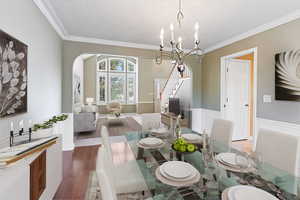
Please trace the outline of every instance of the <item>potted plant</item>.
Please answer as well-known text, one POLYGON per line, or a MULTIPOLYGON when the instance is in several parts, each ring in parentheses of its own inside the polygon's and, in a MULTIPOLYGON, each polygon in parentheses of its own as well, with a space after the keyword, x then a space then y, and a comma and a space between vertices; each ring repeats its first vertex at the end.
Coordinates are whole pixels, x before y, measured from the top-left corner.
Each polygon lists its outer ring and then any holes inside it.
POLYGON ((50 119, 41 124, 34 124, 33 128, 33 132, 35 132, 39 134, 47 135, 56 134, 61 134, 62 130, 63 130, 63 126, 62 121, 66 120, 68 117, 68 115, 64 114, 63 114, 59 116, 54 116, 50 119))
POLYGON ((64 121, 69 117, 67 116, 69 115, 64 114, 57 116, 53 116, 49 121, 53 123, 54 130, 54 134, 62 134, 64 127, 63 121, 64 121))

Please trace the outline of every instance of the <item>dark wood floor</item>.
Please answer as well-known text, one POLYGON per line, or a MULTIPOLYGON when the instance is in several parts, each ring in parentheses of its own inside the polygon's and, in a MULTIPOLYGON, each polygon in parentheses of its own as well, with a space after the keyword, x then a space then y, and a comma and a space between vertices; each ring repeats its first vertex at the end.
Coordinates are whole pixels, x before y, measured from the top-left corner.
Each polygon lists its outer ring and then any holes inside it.
POLYGON ((67 151, 63 153, 63 180, 53 200, 84 200, 90 173, 91 171, 95 170, 97 153, 100 146, 90 146, 88 147, 78 147, 73 150, 75 151, 67 151))
MULTIPOLYGON (((53 200, 84 200, 89 178, 90 172, 94 171, 96 166, 96 162, 97 152, 99 147, 99 146, 77 147, 72 151, 67 151, 63 153, 63 180, 53 200)), ((117 165, 128 161, 134 159, 134 156, 130 149, 126 143, 115 143, 111 145, 112 147, 114 163, 117 165)), ((119 136, 129 131, 134 131, 141 130, 141 126, 133 118, 129 117, 123 119, 124 123, 120 126, 108 126, 109 136, 119 136)), ((97 135, 98 138, 101 134, 101 125, 107 125, 106 122, 107 121, 99 120, 97 124, 97 131, 92 135, 97 135)))

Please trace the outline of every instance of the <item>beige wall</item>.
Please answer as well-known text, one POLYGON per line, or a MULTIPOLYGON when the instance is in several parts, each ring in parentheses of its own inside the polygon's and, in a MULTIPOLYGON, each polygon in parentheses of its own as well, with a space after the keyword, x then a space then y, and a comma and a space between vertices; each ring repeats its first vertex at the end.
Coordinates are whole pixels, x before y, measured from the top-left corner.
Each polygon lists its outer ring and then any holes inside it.
MULTIPOLYGON (((158 65, 155 63, 153 58, 151 58, 140 56, 138 62, 138 102, 137 106, 129 105, 123 105, 123 112, 131 112, 129 113, 137 112, 141 113, 150 112, 154 112, 154 105, 153 101, 154 95, 154 79, 167 79, 170 74, 172 66, 170 65, 170 61, 166 60, 160 65, 158 65)), ((92 56, 85 60, 84 63, 84 102, 87 97, 92 97, 96 100, 96 62, 97 56, 92 56)), ((100 106, 99 109, 101 113, 105 113, 105 106, 100 106)), ((121 53, 117 55, 122 55, 121 53)))
MULTIPOLYGON (((153 64, 152 60, 154 59, 158 52, 159 51, 134 48, 121 47, 88 43, 67 41, 64 41, 63 44, 63 91, 63 112, 72 112, 72 73, 73 63, 76 57, 80 55, 85 53, 92 54, 99 54, 99 53, 116 55, 131 56, 138 57, 139 61, 139 66, 144 66, 142 73, 139 78, 139 82, 143 82, 144 86, 139 89, 139 100, 141 103, 150 101, 153 102, 153 76, 156 75, 158 77, 165 73, 166 68, 156 68, 155 66, 151 66, 153 64), (151 72, 150 74, 149 70, 153 72, 151 72)), ((197 75, 197 79, 193 80, 193 90, 196 95, 198 104, 200 102, 200 98, 201 85, 199 81, 202 77, 198 75, 201 73, 199 60, 195 61, 193 59, 189 59, 188 62, 191 67, 196 70, 200 71, 197 75)), ((147 102, 147 111, 149 106, 147 102)))
POLYGON ((86 104, 85 100, 87 97, 91 97, 95 99, 96 101, 96 56, 92 56, 85 60, 84 61, 84 101, 86 104))
POLYGON ((300 20, 296 20, 291 22, 240 41, 209 53, 204 58, 202 68, 202 98, 201 107, 203 108, 215 110, 220 110, 220 58, 223 56, 229 55, 237 52, 255 47, 258 47, 258 75, 257 114, 258 117, 273 120, 283 121, 300 124, 300 102, 284 101, 275 101, 274 97, 275 93, 275 54, 292 49, 300 49, 300 41, 299 37, 300 33, 300 20), (273 98, 272 103, 263 103, 263 94, 272 95, 273 98))

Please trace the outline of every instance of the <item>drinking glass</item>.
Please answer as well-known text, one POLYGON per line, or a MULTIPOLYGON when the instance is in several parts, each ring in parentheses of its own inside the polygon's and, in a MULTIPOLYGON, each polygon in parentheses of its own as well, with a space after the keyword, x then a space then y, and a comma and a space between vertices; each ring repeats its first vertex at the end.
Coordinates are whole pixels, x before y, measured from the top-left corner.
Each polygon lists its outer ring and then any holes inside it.
POLYGON ((248 154, 244 154, 236 153, 235 156, 235 161, 236 165, 242 169, 246 169, 250 168, 249 154, 248 156, 248 154))

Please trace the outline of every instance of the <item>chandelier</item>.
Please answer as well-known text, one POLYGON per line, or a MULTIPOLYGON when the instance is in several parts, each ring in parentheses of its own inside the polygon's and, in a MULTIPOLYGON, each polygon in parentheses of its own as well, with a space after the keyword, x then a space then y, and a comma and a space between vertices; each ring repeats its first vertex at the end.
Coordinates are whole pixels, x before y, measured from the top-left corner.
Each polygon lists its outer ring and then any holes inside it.
MULTIPOLYGON (((164 29, 162 28, 160 32, 160 47, 159 54, 156 58, 156 62, 157 64, 161 64, 163 59, 163 57, 168 57, 167 58, 172 60, 172 63, 176 65, 181 77, 183 78, 185 69, 186 67, 184 63, 185 59, 189 56, 194 55, 202 55, 203 51, 200 47, 199 32, 199 26, 198 22, 196 22, 194 28, 195 29, 194 36, 194 48, 190 50, 186 51, 183 48, 183 43, 182 38, 180 35, 177 40, 177 42, 175 39, 174 26, 171 22, 170 27, 170 35, 171 37, 169 42, 170 44, 171 50, 169 51, 164 51, 165 46, 164 45, 164 29)), ((182 4, 181 0, 179 0, 179 8, 177 14, 177 22, 179 26, 180 29, 184 18, 184 16, 182 8, 182 4)))

